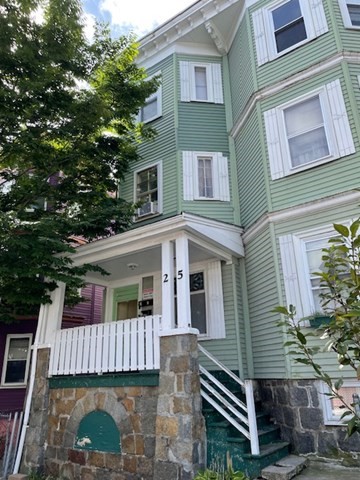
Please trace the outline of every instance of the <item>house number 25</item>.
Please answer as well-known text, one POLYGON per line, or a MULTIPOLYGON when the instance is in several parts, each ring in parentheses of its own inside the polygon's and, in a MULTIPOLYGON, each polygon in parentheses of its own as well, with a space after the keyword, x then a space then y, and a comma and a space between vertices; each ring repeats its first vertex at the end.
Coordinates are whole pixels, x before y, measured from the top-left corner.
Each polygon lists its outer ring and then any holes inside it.
MULTIPOLYGON (((179 270, 177 273, 177 279, 180 280, 183 278, 183 270, 179 270)), ((169 279, 169 275, 168 274, 164 274, 163 277, 163 283, 168 283, 169 279)))

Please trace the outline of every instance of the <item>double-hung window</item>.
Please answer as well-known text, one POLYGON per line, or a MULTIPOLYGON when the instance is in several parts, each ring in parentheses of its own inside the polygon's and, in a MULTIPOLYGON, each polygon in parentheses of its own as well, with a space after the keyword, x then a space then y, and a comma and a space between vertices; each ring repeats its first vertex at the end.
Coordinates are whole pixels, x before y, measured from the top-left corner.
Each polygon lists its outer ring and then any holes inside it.
MULTIPOLYGON (((159 85, 158 90, 148 97, 146 101, 144 106, 140 109, 139 116, 139 121, 146 123, 161 117, 162 113, 162 87, 163 86, 159 85)), ((156 77, 160 76, 161 72, 157 72, 157 73, 151 76, 150 78, 156 77)))
MULTIPOLYGON (((224 305, 222 283, 221 263, 218 259, 204 264, 196 264, 192 265, 192 271, 189 276, 191 321, 191 327, 199 330, 199 334, 204 338, 225 338, 225 322, 224 305)), ((176 286, 175 281, 175 306, 177 301, 176 286)))
POLYGON ((289 0, 270 11, 273 24, 276 48, 277 54, 292 47, 295 45, 300 43, 307 39, 307 35, 305 25, 305 20, 300 5, 299 0, 289 0))
POLYGON ((269 110, 264 113, 265 125, 271 176, 274 180, 323 163, 354 153, 355 149, 345 104, 339 79, 292 101, 269 110))
POLYGON ((344 23, 345 27, 350 28, 360 28, 360 0, 339 0, 339 3, 344 23))
POLYGON ((145 169, 141 170, 135 172, 135 202, 139 204, 139 208, 137 210, 137 217, 139 218, 146 217, 161 213, 161 164, 158 163, 145 169))
POLYGON ((209 200, 230 201, 228 164, 228 159, 219 152, 199 152, 183 151, 183 180, 184 200, 209 200))
POLYGON ((257 10, 252 15, 258 65, 264 64, 282 55, 327 32, 328 28, 323 6, 321 0, 278 0, 265 7, 257 10))
MULTIPOLYGON (((342 416, 346 410, 346 408, 342 402, 337 398, 333 398, 330 394, 329 388, 324 382, 319 384, 320 397, 323 403, 324 419, 325 425, 342 425, 351 418, 345 416, 343 419, 342 416)), ((343 398, 345 402, 349 405, 357 403, 358 405, 358 409, 360 409, 359 399, 360 395, 360 381, 345 380, 338 392, 343 398)))
POLYGON ((315 273, 323 270, 323 249, 329 247, 329 239, 337 235, 332 226, 325 226, 325 227, 287 235, 279 237, 279 240, 286 304, 295 306, 298 320, 311 315, 316 312, 321 312, 321 293, 323 289, 320 284, 320 277, 315 273))
POLYGON ((200 102, 217 103, 221 104, 224 103, 223 96, 221 69, 221 65, 218 63, 200 63, 185 61, 180 61, 180 75, 181 101, 186 102, 200 102))
POLYGON ((17 387, 26 385, 28 375, 30 359, 30 350, 32 339, 32 334, 25 335, 21 334, 9 334, 7 337, 3 365, 1 383, 2 386, 17 387))

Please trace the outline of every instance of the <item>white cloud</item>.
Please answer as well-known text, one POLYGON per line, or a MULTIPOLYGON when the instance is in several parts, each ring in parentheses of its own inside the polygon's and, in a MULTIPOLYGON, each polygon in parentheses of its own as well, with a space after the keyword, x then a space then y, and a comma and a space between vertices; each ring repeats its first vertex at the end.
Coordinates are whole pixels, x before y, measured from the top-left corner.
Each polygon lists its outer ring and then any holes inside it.
POLYGON ((139 35, 143 35, 154 28, 158 25, 164 22, 194 3, 194 0, 116 0, 101 0, 99 8, 103 11, 107 11, 112 15, 111 23, 114 25, 127 26, 131 25, 133 31, 139 35))
POLYGON ((83 16, 83 22, 84 28, 83 30, 87 39, 90 43, 93 41, 94 33, 95 33, 96 17, 89 13, 85 13, 84 11, 83 16))

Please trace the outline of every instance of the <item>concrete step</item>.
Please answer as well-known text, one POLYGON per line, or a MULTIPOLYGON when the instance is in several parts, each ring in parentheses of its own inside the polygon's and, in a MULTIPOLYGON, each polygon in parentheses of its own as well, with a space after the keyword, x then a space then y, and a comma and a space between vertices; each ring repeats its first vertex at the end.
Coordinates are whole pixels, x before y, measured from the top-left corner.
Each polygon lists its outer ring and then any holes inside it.
POLYGON ((308 464, 308 460, 305 458, 293 455, 290 455, 261 470, 261 478, 267 480, 290 480, 301 472, 308 464))

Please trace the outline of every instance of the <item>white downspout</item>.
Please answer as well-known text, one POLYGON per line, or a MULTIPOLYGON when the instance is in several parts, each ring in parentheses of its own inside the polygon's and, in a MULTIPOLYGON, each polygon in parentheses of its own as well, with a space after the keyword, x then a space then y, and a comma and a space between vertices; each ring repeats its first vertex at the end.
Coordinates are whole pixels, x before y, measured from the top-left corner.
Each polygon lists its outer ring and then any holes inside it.
POLYGON ((24 446, 25 439, 30 413, 32 396, 34 387, 35 377, 37 363, 37 359, 38 345, 33 345, 32 350, 31 371, 30 373, 29 384, 24 412, 23 422, 17 453, 14 467, 13 474, 17 474, 19 470, 22 455, 24 446))

